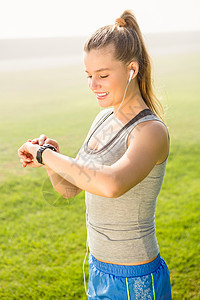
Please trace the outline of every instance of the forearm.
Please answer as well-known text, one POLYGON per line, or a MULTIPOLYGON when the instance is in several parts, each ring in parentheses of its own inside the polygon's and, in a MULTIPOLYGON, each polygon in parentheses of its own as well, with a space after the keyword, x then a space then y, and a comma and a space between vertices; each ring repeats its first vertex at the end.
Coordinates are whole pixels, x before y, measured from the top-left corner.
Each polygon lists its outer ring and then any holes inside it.
POLYGON ((43 160, 44 164, 67 181, 82 190, 85 190, 91 193, 101 196, 107 197, 111 197, 115 194, 116 186, 116 181, 112 171, 112 166, 99 166, 97 165, 92 167, 88 167, 82 163, 78 160, 65 156, 59 153, 54 152, 48 149, 43 152, 43 160))
POLYGON ((44 166, 46 170, 53 187, 59 193, 66 199, 74 197, 82 191, 83 190, 79 188, 63 178, 63 177, 56 173, 50 168, 48 166, 44 166))

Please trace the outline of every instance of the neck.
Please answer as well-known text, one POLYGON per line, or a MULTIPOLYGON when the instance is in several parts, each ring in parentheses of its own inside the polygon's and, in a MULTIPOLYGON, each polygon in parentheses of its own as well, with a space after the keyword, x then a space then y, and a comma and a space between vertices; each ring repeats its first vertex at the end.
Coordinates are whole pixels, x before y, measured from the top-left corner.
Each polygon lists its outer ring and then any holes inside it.
POLYGON ((140 111, 146 108, 148 108, 141 95, 138 84, 137 80, 133 80, 130 84, 127 89, 127 91, 124 97, 123 104, 122 102, 119 104, 115 106, 113 106, 113 111, 115 116, 121 121, 122 121, 130 117, 132 118, 133 117, 140 111))

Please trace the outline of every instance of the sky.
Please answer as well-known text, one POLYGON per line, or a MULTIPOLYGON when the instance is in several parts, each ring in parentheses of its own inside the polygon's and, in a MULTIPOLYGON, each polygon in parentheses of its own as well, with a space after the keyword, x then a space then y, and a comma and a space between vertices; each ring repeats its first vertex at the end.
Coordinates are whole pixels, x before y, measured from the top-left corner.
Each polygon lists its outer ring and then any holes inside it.
POLYGON ((97 29, 105 25, 114 24, 116 18, 120 17, 121 13, 126 9, 131 9, 135 15, 143 33, 167 32, 182 31, 200 31, 200 23, 199 19, 200 7, 200 0, 136 0, 116 1, 108 0, 84 0, 80 1, 64 0, 0 0, 0 39, 15 38, 59 37, 72 36, 89 36, 97 29))

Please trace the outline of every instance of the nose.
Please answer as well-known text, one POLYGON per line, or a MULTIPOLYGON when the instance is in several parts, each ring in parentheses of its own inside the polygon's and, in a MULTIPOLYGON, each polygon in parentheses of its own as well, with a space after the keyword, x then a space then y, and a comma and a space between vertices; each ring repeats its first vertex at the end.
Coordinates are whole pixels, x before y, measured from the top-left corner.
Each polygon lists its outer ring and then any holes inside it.
POLYGON ((89 88, 94 91, 95 90, 101 87, 101 86, 97 77, 93 77, 89 78, 89 88))

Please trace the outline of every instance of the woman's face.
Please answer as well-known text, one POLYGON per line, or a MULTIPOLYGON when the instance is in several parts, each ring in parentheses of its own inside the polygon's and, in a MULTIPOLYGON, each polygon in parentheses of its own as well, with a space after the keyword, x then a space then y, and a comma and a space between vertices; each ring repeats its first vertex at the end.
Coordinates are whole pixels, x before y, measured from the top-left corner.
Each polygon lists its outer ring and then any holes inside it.
POLYGON ((123 98, 128 81, 130 73, 130 69, 123 62, 119 61, 114 58, 114 46, 111 45, 106 47, 98 50, 93 49, 85 53, 84 61, 87 75, 88 75, 88 80, 89 88, 93 91, 95 95, 99 105, 102 107, 116 106, 116 108, 119 106, 123 98))

